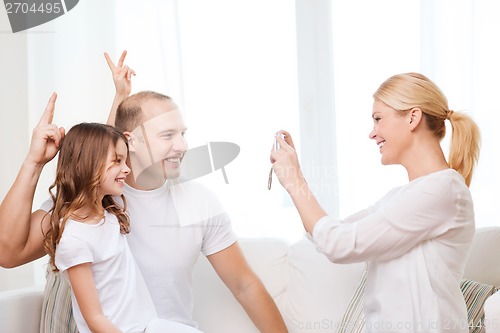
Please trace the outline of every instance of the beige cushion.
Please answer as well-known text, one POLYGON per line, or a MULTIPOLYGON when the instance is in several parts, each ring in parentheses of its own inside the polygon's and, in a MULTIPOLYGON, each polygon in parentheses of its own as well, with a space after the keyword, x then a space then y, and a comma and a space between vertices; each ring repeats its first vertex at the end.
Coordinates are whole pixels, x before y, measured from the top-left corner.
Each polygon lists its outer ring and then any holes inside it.
POLYGON ((363 298, 366 281, 367 274, 366 270, 365 270, 346 310, 342 319, 342 321, 338 331, 338 333, 361 333, 365 325, 365 320, 363 310, 363 298))
POLYGON ((485 320, 484 306, 487 299, 496 292, 497 288, 494 286, 467 279, 461 280, 461 288, 467 306, 469 329, 470 333, 484 333, 485 331, 484 318, 485 320))

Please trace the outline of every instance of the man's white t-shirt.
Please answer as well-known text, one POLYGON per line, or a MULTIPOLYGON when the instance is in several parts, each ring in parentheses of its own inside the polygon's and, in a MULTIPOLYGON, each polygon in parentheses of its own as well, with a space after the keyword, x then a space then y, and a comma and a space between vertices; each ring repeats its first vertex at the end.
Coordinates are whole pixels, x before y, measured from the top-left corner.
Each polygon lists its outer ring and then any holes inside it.
MULTIPOLYGON (((193 271, 200 252, 207 256, 225 249, 237 241, 237 237, 232 230, 230 218, 213 192, 206 187, 193 181, 176 184, 167 181, 161 188, 149 191, 141 191, 125 185, 124 194, 131 223, 131 231, 127 236, 128 242, 149 290, 159 317, 197 327, 196 323, 193 319, 193 271)), ((116 202, 121 202, 119 198, 115 198, 116 202)))
POLYGON ((395 188, 373 206, 338 222, 327 216, 319 220, 312 233, 313 240, 332 262, 347 263, 368 261, 368 272, 364 297, 365 331, 370 332, 468 332, 467 314, 465 303, 459 284, 464 272, 465 264, 475 230, 474 214, 472 198, 462 176, 451 168, 418 178, 401 187, 395 188))
MULTIPOLYGON (((230 218, 213 192, 205 186, 193 181, 180 183, 167 181, 161 188, 148 191, 137 190, 125 184, 124 189, 126 208, 130 218, 131 232, 125 236, 154 303, 157 315, 161 318, 197 327, 197 323, 193 320, 193 275, 194 267, 200 253, 209 256, 227 248, 237 241, 237 235, 232 231, 230 218)), ((52 200, 48 199, 41 206, 42 210, 49 211, 52 206, 52 200)), ((120 197, 114 197, 116 203, 123 204, 120 197)))

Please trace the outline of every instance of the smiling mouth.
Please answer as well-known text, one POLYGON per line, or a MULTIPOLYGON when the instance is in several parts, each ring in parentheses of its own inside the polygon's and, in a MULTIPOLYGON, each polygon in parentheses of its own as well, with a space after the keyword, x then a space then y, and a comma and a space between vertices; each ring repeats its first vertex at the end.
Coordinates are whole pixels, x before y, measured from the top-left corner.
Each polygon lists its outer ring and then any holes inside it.
POLYGON ((381 148, 385 145, 385 141, 382 141, 378 143, 378 147, 381 148))
POLYGON ((182 159, 179 157, 175 157, 177 158, 167 158, 164 160, 171 163, 175 163, 179 164, 180 163, 182 159))

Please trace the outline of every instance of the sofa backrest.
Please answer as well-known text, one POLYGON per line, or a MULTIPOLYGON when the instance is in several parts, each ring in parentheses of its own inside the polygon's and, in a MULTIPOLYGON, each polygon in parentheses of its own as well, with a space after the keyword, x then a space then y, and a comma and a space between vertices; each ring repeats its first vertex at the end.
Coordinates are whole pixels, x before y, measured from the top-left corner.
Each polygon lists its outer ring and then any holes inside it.
MULTIPOLYGON (((313 332, 331 333, 335 332, 345 310, 362 274, 364 264, 343 265, 331 263, 324 255, 317 251, 313 243, 305 238, 290 246, 286 241, 278 239, 261 239, 241 239, 239 243, 249 264, 262 281, 270 294, 276 302, 284 318, 290 333, 313 332)), ((194 316, 202 331, 209 333, 224 333, 228 332, 259 333, 242 308, 219 279, 205 256, 200 256, 194 272, 194 316)))
MULTIPOLYGON (((290 245, 283 239, 241 239, 240 244, 249 264, 262 281, 271 295, 275 300, 284 318, 290 333, 332 333, 336 332, 352 296, 363 274, 364 264, 334 264, 318 251, 313 243, 305 238, 290 245)), ((195 270, 195 288, 194 292, 195 306, 195 319, 205 333, 237 332, 242 333, 259 333, 245 314, 244 311, 220 280, 205 257, 201 256, 195 270)), ((500 227, 477 228, 465 271, 464 278, 500 287, 500 227)))
POLYGON ((282 313, 290 333, 309 333, 313 332, 330 333, 337 332, 344 313, 365 269, 365 263, 353 264, 336 264, 329 261, 324 254, 320 253, 312 242, 306 238, 290 246, 288 254, 289 268, 285 297, 281 303, 282 313))
POLYGON ((500 286, 500 227, 484 227, 477 229, 465 268, 464 277, 469 279, 496 286, 500 286))
MULTIPOLYGON (((194 317, 202 331, 208 333, 224 333, 228 332, 249 333, 259 333, 242 308, 216 274, 206 257, 201 254, 194 270, 194 317)), ((287 260, 288 246, 287 242, 277 239, 241 239, 239 243, 249 264, 262 281, 275 301, 279 302, 285 290, 288 267, 287 260)))

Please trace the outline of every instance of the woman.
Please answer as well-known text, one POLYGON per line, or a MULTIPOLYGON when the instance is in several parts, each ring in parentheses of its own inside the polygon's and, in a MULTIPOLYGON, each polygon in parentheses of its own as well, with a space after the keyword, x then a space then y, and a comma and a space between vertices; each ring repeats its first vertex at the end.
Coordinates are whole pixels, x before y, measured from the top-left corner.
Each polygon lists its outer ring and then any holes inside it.
POLYGON ((469 190, 473 169, 479 154, 479 130, 471 118, 465 114, 449 110, 446 97, 432 81, 419 73, 406 73, 390 77, 375 91, 372 116, 375 125, 369 136, 379 146, 382 165, 401 164, 408 173, 409 183, 392 190, 374 205, 343 220, 337 221, 327 215, 311 192, 302 174, 291 136, 283 130, 286 139, 276 136, 281 148, 270 153, 274 171, 294 202, 306 230, 318 247, 331 261, 339 263, 367 262, 368 273, 364 298, 365 330, 369 332, 468 332, 466 306, 459 286, 464 270, 465 262, 475 230, 473 205, 469 190), (445 133, 445 120, 451 121, 452 131, 450 155, 447 163, 440 145, 445 133))

